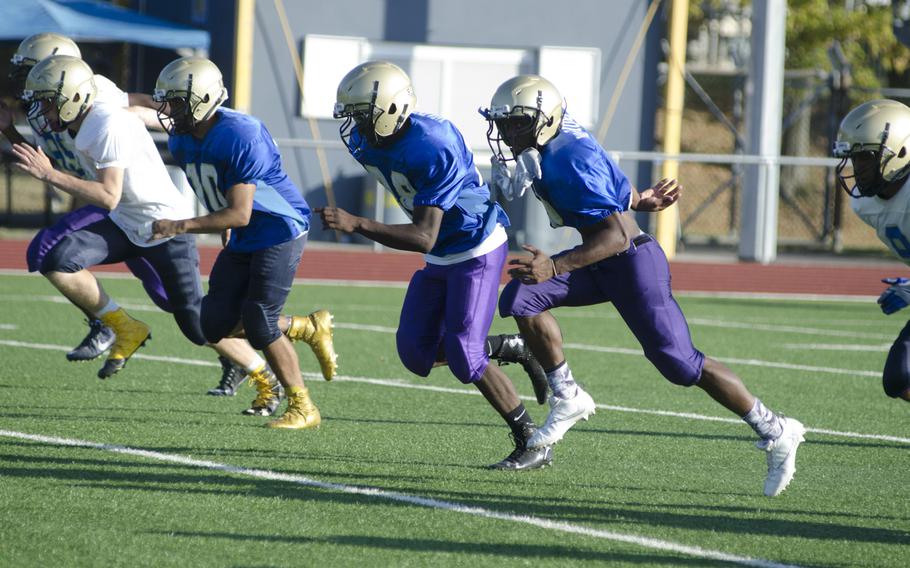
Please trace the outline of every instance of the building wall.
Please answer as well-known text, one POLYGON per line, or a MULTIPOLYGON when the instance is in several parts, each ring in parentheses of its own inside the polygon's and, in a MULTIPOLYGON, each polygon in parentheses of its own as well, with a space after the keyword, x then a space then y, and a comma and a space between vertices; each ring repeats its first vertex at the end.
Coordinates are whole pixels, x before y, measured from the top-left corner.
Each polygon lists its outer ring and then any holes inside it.
MULTIPOLYGON (((306 34, 357 36, 379 41, 422 42, 445 45, 534 49, 544 45, 598 47, 601 51, 601 115, 606 111, 625 60, 644 19, 649 3, 642 0, 577 0, 557 4, 541 0, 493 2, 486 0, 341 0, 330 2, 319 0, 283 0, 298 55, 306 34)), ((299 115, 300 95, 290 55, 274 1, 258 0, 255 9, 252 100, 251 113, 264 121, 275 138, 313 138, 308 121, 299 115)), ((654 113, 658 103, 657 70, 662 23, 654 22, 625 86, 605 144, 608 150, 649 150, 653 148, 654 113)), ((230 80, 233 57, 234 2, 227 0, 208 0, 208 20, 204 23, 190 21, 190 3, 177 0, 158 0, 145 3, 147 13, 210 30, 213 37, 211 56, 230 80)), ((338 204, 358 213, 362 208, 363 170, 342 149, 327 149, 326 156, 338 204)), ((286 169, 312 206, 323 206, 326 202, 317 154, 310 148, 284 147, 281 151, 286 169)), ((630 164, 625 164, 634 184, 646 186, 650 181, 650 165, 644 165, 640 171, 630 164)), ((338 140, 336 120, 318 120, 319 135, 324 139, 338 140)), ((522 211, 513 206, 508 209, 517 225, 523 223, 522 211)), ((315 239, 335 237, 322 234, 317 222, 310 237, 315 239)), ((478 116, 477 129, 487 127, 478 116)))

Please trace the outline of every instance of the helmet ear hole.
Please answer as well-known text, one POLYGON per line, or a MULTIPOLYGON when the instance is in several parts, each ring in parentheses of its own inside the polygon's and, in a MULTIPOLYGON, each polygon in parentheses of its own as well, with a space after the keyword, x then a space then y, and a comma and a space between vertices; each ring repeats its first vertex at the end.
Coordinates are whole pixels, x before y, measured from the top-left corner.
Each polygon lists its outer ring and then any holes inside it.
POLYGON ((392 115, 396 114, 397 110, 397 107, 395 103, 392 103, 389 108, 389 114, 392 115))
POLYGON ((210 97, 209 93, 206 93, 202 100, 203 103, 208 103, 210 99, 210 97))
POLYGON ((73 100, 73 102, 76 103, 80 102, 81 98, 80 92, 79 94, 78 92, 74 95, 73 100))
POLYGON ((907 151, 906 147, 902 147, 899 152, 898 154, 898 158, 902 158, 907 155, 907 151))

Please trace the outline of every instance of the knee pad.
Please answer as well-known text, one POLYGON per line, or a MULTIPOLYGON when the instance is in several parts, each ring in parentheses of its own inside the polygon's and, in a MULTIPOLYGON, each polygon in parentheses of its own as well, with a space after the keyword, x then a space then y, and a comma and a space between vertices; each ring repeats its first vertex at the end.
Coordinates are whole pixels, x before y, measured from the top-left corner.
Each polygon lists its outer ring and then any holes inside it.
POLYGON ((515 315, 526 315, 524 314, 516 314, 515 308, 521 286, 519 281, 513 279, 505 286, 501 293, 498 305, 500 316, 504 318, 511 317, 515 315))
POLYGON ((892 398, 897 398, 910 387, 910 369, 908 369, 907 352, 902 349, 892 349, 887 358, 883 373, 883 388, 886 395, 892 398))
POLYGON ((178 325, 185 337, 195 344, 201 346, 207 343, 207 336, 204 332, 202 327, 200 313, 198 310, 190 309, 182 309, 174 312, 174 317, 178 325))
POLYGON ((266 306, 256 302, 245 301, 241 311, 241 316, 246 337, 248 341, 254 349, 259 350, 263 349, 280 337, 281 333, 278 323, 278 314, 266 309, 266 306))
POLYGON ((464 384, 471 384, 480 380, 489 362, 483 344, 474 350, 460 342, 456 336, 446 335, 444 342, 446 357, 450 371, 454 374, 457 379, 464 384))
POLYGON ((436 359, 435 350, 424 349, 416 343, 412 337, 403 337, 401 333, 395 335, 398 354, 401 362, 408 370, 416 375, 423 377, 427 377, 432 369, 436 359))
POLYGON ((200 326, 204 339, 211 343, 216 343, 230 334, 237 325, 239 320, 234 310, 228 310, 222 309, 211 301, 209 296, 205 296, 202 301, 200 317, 200 326))
POLYGON ((699 381, 704 363, 704 355, 697 351, 690 357, 685 357, 663 350, 644 353, 648 359, 668 381, 674 384, 687 387, 695 385, 699 381))

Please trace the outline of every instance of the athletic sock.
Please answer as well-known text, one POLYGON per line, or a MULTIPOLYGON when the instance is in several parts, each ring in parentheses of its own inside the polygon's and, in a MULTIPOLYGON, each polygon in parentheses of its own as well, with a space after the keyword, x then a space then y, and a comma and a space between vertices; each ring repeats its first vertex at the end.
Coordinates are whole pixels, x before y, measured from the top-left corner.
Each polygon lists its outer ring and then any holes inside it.
POLYGON ((109 299, 108 303, 103 307, 96 313, 96 318, 100 319, 104 315, 108 313, 113 312, 120 308, 120 307, 113 299, 109 299))
POLYGON ((570 399, 576 396, 578 388, 567 362, 563 361, 553 369, 546 371, 547 380, 555 396, 562 399, 570 399))
POLYGON ((763 439, 770 440, 778 438, 782 433, 782 425, 778 416, 768 409, 757 397, 752 408, 742 419, 763 439))
POLYGON ((517 407, 511 411, 504 417, 514 436, 518 439, 524 440, 524 434, 526 430, 526 426, 534 427, 535 425, 532 419, 526 410, 523 404, 519 403, 517 407))
POLYGON ((254 359, 250 363, 245 366, 246 372, 251 373, 257 371, 264 367, 266 363, 264 359, 260 356, 258 354, 254 354, 254 359))

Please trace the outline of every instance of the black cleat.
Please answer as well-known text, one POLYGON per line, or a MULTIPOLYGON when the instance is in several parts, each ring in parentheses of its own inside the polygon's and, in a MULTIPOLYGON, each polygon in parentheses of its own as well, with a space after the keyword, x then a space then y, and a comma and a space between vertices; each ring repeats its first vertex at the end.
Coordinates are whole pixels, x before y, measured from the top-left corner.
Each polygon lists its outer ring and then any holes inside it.
POLYGON ((223 356, 218 357, 222 367, 222 375, 218 386, 207 391, 207 394, 215 396, 234 396, 238 387, 246 380, 247 376, 246 370, 223 356))
POLYGON ((89 361, 95 359, 100 356, 114 344, 116 337, 114 332, 108 327, 103 324, 100 320, 94 319, 87 322, 90 329, 88 333, 78 346, 66 354, 67 361, 89 361))
POLYGON ((502 341, 502 345, 498 352, 491 354, 491 358, 496 360, 502 365, 513 363, 519 363, 530 378, 537 402, 542 405, 547 402, 548 383, 546 375, 542 367, 534 357, 521 335, 513 334, 498 336, 502 341))
POLYGON ((491 469, 517 471, 544 468, 552 463, 552 447, 548 446, 532 449, 526 448, 526 441, 533 435, 536 430, 535 426, 527 426, 524 430, 522 436, 518 437, 513 434, 510 435, 514 442, 516 447, 506 458, 499 462, 487 467, 491 469))

